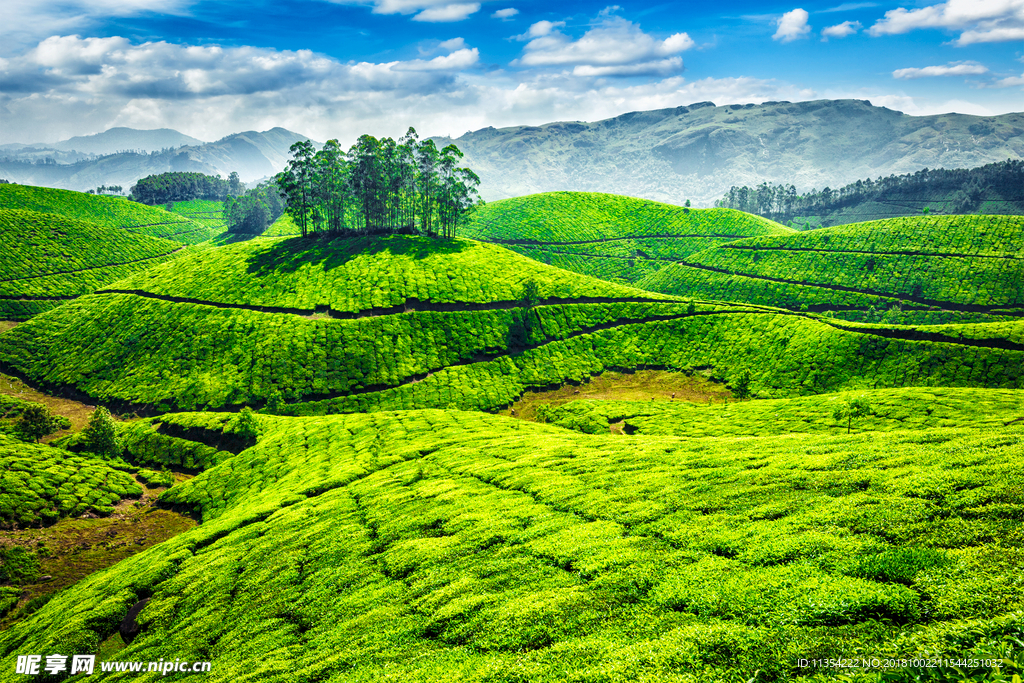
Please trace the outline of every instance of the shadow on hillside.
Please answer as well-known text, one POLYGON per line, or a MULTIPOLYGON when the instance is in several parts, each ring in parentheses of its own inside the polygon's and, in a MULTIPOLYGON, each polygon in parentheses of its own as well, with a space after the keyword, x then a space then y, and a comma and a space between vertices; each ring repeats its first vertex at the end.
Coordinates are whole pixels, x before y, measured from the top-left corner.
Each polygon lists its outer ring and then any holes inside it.
POLYGON ((294 272, 307 264, 322 265, 325 271, 339 267, 359 256, 377 254, 386 252, 394 256, 409 256, 416 259, 434 255, 456 254, 472 247, 472 243, 464 240, 451 240, 438 238, 392 235, 388 236, 372 236, 340 237, 327 241, 298 237, 277 241, 248 258, 248 272, 257 275, 264 275, 274 272, 294 272))

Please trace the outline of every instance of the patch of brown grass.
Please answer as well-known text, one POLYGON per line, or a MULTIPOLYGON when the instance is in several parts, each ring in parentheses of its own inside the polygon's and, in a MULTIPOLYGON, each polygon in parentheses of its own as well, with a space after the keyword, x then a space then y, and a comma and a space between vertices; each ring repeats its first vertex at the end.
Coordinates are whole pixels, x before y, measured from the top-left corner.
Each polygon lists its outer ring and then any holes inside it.
POLYGON ((501 414, 528 420, 535 420, 537 406, 543 404, 557 406, 580 399, 639 401, 653 401, 722 402, 733 396, 724 385, 718 384, 699 374, 689 375, 685 373, 657 370, 639 370, 632 373, 615 372, 609 371, 593 377, 587 382, 577 386, 567 384, 553 390, 527 392, 501 414))
POLYGON ((0 373, 0 393, 45 405, 53 414, 65 416, 72 422, 72 427, 68 430, 62 430, 43 438, 42 442, 49 442, 62 436, 82 430, 87 424, 96 406, 94 406, 63 398, 49 396, 30 387, 20 380, 0 373))
MULTIPOLYGON (((195 527, 197 522, 188 516, 156 506, 155 500, 166 488, 147 489, 143 484, 144 494, 140 499, 126 499, 117 504, 113 513, 107 517, 86 516, 82 518, 64 519, 49 527, 0 531, 0 544, 10 546, 19 545, 36 552, 40 556, 41 576, 52 577, 23 587, 21 600, 0 622, 0 630, 5 629, 18 618, 18 611, 30 600, 55 593, 87 576, 195 527)), ((175 473, 175 481, 185 481, 190 475, 175 473)))

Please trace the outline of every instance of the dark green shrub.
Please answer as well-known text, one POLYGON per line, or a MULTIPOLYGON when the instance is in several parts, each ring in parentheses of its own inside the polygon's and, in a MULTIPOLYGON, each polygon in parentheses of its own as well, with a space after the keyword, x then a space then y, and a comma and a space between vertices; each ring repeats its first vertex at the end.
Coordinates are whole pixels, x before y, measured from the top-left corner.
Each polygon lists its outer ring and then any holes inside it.
POLYGON ((31 583, 38 577, 40 569, 39 559, 34 552, 16 545, 15 547, 0 547, 0 583, 9 583, 19 585, 31 583))
POLYGON ((60 423, 58 419, 51 415, 49 409, 45 406, 33 403, 25 407, 22 411, 21 417, 16 426, 16 432, 26 441, 38 442, 41 438, 58 430, 60 423))
POLYGON ((945 565, 948 561, 945 553, 936 549, 920 547, 904 547, 885 551, 872 555, 854 559, 847 565, 841 568, 842 572, 847 575, 882 582, 898 583, 911 586, 918 572, 945 565))
POLYGON ((120 454, 120 446, 118 438, 116 424, 107 408, 100 406, 93 412, 88 425, 83 432, 85 449, 100 455, 114 456, 120 454))

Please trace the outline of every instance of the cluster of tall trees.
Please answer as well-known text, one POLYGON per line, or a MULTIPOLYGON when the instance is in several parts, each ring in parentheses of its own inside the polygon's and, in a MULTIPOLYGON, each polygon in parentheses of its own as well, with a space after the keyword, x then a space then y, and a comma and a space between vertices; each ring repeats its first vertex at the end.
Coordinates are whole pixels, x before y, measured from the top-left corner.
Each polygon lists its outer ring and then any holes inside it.
POLYGON ((1011 201, 1024 202, 1024 161, 1009 159, 1004 162, 995 163, 972 169, 924 169, 915 173, 884 178, 860 180, 836 190, 827 187, 800 195, 793 185, 762 183, 756 187, 732 187, 726 196, 716 202, 714 206, 737 209, 764 216, 783 223, 800 216, 823 216, 847 207, 870 201, 889 202, 929 200, 940 196, 947 199, 945 213, 971 213, 986 197, 995 196, 1011 201))
POLYGON ((229 195, 224 204, 223 215, 230 233, 261 234, 272 223, 284 213, 284 201, 275 183, 264 183, 237 196, 229 195))
POLYGON ((274 178, 286 200, 286 210, 304 235, 350 233, 418 232, 433 236, 453 237, 460 222, 479 201, 477 190, 479 178, 472 170, 458 166, 464 154, 453 144, 438 150, 432 140, 419 141, 415 129, 411 128, 398 140, 362 135, 347 151, 343 151, 337 140, 329 140, 318 152, 309 141, 297 142, 290 149, 292 157, 284 171, 274 178))
MULTIPOLYGON (((139 180, 130 190, 129 199, 149 205, 158 205, 178 201, 187 201, 197 199, 216 201, 223 201, 231 194, 232 184, 230 179, 226 180, 218 176, 211 176, 196 172, 169 172, 148 176, 139 180)), ((237 173, 232 173, 235 183, 236 194, 245 188, 238 181, 237 173)))

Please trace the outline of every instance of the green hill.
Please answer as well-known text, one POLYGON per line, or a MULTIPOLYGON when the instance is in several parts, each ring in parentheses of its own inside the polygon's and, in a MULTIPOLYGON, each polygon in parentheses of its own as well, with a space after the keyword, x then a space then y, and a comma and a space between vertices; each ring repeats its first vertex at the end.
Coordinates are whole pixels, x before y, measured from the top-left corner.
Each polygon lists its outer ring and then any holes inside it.
POLYGON ((693 209, 617 195, 579 192, 551 192, 492 202, 476 210, 461 233, 471 238, 498 243, 529 257, 571 271, 615 281, 634 283, 672 261, 709 248, 745 237, 761 235, 788 235, 793 231, 769 220, 730 209, 693 209))
POLYGON ((928 213, 943 214, 1024 215, 1024 161, 1017 159, 1008 160, 971 169, 927 168, 910 174, 859 180, 840 188, 798 194, 794 185, 763 183, 756 187, 733 187, 716 205, 755 213, 785 224, 803 227, 822 227, 928 213))
POLYGON ((0 209, 19 209, 43 213, 56 214, 110 228, 121 228, 137 234, 167 239, 186 244, 194 244, 208 240, 224 231, 216 226, 210 226, 191 221, 187 217, 167 211, 162 208, 148 206, 119 197, 89 194, 59 189, 11 184, 0 184, 0 209))
POLYGON ((932 324, 962 321, 991 321, 1017 319, 1024 314, 1024 246, 1019 239, 1024 232, 1024 216, 925 216, 890 219, 849 225, 780 237, 761 237, 725 244, 687 257, 636 283, 645 289, 693 297, 771 305, 793 310, 828 311, 850 320, 932 324))
MULTIPOLYGON (((204 521, 198 527, 78 582, 0 634, 0 679, 13 681, 17 654, 106 651, 114 661, 211 661, 203 680, 222 681, 584 681, 839 680, 839 676, 872 675, 866 669, 816 670, 799 663, 868 653, 868 658, 1001 659, 1006 671, 1021 657, 1021 487, 1022 427, 902 431, 837 437, 805 434, 751 439, 594 436, 478 413, 415 411, 311 418, 262 418, 263 434, 257 445, 224 458, 161 495, 163 503, 194 508, 204 521), (129 608, 148 598, 136 620, 142 631, 125 647, 116 634, 129 608)), ((238 428, 230 414, 164 415, 159 423, 202 444, 238 428)), ((961 680, 952 663, 899 667, 904 679, 961 680)), ((141 464, 190 443, 185 437, 168 436, 128 455, 141 464)), ((991 667, 961 664, 980 679, 991 667)), ((138 674, 107 674, 109 680, 129 680, 138 674)))
POLYGON ((665 396, 659 396, 659 402, 578 400, 540 411, 546 423, 594 434, 608 434, 611 424, 628 434, 667 435, 692 437, 719 436, 770 436, 795 433, 813 433, 846 434, 848 430, 857 432, 970 427, 998 430, 1017 422, 1024 422, 1024 391, 1001 389, 935 387, 867 390, 784 399, 746 401, 723 404, 703 404, 680 401, 667 401, 665 396), (860 397, 869 402, 868 413, 851 421, 836 417, 835 410, 860 397))
POLYGON ((20 210, 0 209, 0 230, 4 236, 0 243, 0 319, 20 320, 50 309, 78 296, 88 293, 149 266, 170 260, 183 246, 179 243, 67 218, 60 215, 20 210))
POLYGON ((733 382, 745 371, 756 377, 752 387, 763 396, 787 396, 852 388, 927 385, 1018 387, 1024 379, 1024 324, 960 325, 922 329, 849 323, 792 314, 764 307, 682 301, 555 269, 491 244, 395 236, 383 238, 346 238, 324 243, 300 239, 267 239, 196 251, 135 275, 14 328, 0 338, 0 366, 44 386, 134 410, 166 412, 178 408, 267 405, 276 412, 304 414, 427 407, 497 410, 530 389, 580 380, 608 369, 648 366, 687 371, 711 367, 718 378, 733 382))
POLYGON ((76 455, 62 449, 36 444, 24 443, 6 435, 0 434, 0 512, 0 528, 8 528, 14 525, 25 527, 54 522, 61 518, 75 516, 88 512, 104 515, 113 513, 113 505, 125 498, 138 498, 143 491, 131 475, 115 468, 103 460, 87 454, 76 455))

